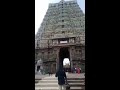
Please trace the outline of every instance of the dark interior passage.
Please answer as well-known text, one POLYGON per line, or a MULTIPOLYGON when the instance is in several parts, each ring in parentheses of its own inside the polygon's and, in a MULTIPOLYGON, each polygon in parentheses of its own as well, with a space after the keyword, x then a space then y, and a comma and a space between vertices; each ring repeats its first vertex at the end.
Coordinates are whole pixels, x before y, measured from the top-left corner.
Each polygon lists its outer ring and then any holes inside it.
POLYGON ((65 58, 69 58, 69 53, 68 48, 64 47, 66 48, 61 48, 59 54, 59 68, 63 68, 63 59, 65 58))

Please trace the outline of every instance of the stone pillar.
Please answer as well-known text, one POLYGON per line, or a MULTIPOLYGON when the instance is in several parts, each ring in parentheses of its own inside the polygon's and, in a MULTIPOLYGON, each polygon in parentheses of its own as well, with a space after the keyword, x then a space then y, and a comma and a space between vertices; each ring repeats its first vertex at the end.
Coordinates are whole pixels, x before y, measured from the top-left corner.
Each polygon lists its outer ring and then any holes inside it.
POLYGON ((35 75, 37 72, 37 65, 35 65, 35 75))
POLYGON ((56 72, 58 69, 58 60, 56 58, 56 72))
POLYGON ((56 52, 57 56, 56 61, 56 72, 59 68, 59 48, 57 48, 56 52))
POLYGON ((70 55, 70 59, 71 69, 72 72, 73 66, 73 59, 74 51, 74 47, 70 47, 69 51, 70 55))

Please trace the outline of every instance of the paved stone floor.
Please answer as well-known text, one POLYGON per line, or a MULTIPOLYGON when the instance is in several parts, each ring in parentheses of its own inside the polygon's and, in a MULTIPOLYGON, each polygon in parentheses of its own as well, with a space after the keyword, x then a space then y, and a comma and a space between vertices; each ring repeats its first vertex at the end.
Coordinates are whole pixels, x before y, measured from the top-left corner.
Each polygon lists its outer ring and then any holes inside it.
POLYGON ((49 75, 47 73, 46 75, 36 74, 35 77, 35 79, 41 79, 45 77, 49 77, 49 75))
MULTIPOLYGON (((68 73, 66 74, 68 78, 73 78, 71 77, 78 78, 85 78, 84 73, 79 74, 75 73, 68 73)), ((35 77, 35 79, 41 79, 47 77, 55 77, 55 74, 52 74, 52 76, 49 76, 49 74, 42 75, 40 74, 36 74, 35 77)))
POLYGON ((66 77, 70 78, 74 77, 75 78, 85 78, 84 74, 86 73, 79 73, 81 74, 74 73, 70 73, 66 75, 68 76, 66 77))

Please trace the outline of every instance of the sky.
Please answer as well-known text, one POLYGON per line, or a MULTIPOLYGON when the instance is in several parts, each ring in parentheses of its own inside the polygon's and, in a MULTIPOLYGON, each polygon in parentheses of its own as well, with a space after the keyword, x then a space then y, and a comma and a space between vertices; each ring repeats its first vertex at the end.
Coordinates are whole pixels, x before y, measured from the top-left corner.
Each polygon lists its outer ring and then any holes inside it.
MULTIPOLYGON (((40 26, 47 11, 49 3, 57 3, 61 1, 62 0, 35 0, 35 34, 36 34, 40 26)), ((77 0, 78 3, 80 7, 83 11, 85 14, 85 0, 77 0)), ((64 0, 67 1, 71 1, 69 0, 64 0)))

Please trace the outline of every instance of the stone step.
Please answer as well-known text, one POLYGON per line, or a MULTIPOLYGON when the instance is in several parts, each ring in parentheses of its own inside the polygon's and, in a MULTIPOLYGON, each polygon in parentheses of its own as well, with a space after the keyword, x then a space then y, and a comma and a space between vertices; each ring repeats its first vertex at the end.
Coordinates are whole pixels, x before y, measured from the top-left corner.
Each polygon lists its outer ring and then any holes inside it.
POLYGON ((68 83, 85 83, 85 81, 83 80, 68 80, 68 83))
POLYGON ((35 87, 35 90, 59 90, 59 88, 57 87, 35 87))
MULTIPOLYGON (((52 78, 49 77, 45 77, 47 78, 42 78, 42 80, 57 80, 59 78, 50 77, 52 78)), ((67 80, 85 80, 85 78, 67 78, 67 80)), ((35 80, 37 80, 36 78, 35 80)))
POLYGON ((36 80, 35 83, 38 83, 39 81, 40 80, 36 80))
POLYGON ((70 90, 85 90, 85 88, 81 87, 70 87, 70 90))
POLYGON ((34 79, 37 80, 41 80, 41 78, 36 78, 38 79, 34 79))
MULTIPOLYGON (((36 87, 40 87, 38 86, 44 87, 48 86, 49 87, 53 87, 51 86, 57 87, 58 85, 58 83, 39 83, 35 84, 36 87)), ((69 83, 70 86, 84 86, 84 83, 69 83)))
MULTIPOLYGON (((43 80, 34 80, 37 81, 46 82, 51 81, 49 82, 54 82, 58 81, 58 79, 54 79, 48 80, 50 79, 46 80, 45 79, 43 80)), ((86 80, 77 80, 71 79, 73 80, 67 79, 67 81, 71 82, 71 81, 75 82, 73 81, 83 82, 86 80)))
MULTIPOLYGON (((58 85, 58 83, 42 83, 38 82, 40 83, 35 84, 35 86, 40 86, 45 85, 49 86, 54 85, 58 85)), ((71 85, 84 85, 84 83, 68 83, 71 85)))
MULTIPOLYGON (((58 83, 58 81, 56 80, 41 80, 43 81, 38 80, 40 81, 35 81, 36 83, 40 82, 38 83, 58 83)), ((68 80, 68 83, 84 83, 86 81, 74 80, 68 80)))
POLYGON ((67 80, 85 80, 85 78, 67 78, 67 80))
MULTIPOLYGON (((35 81, 39 83, 35 83, 35 90, 59 90, 58 82, 58 78, 53 75, 54 76, 51 76, 45 77, 40 80, 41 79, 36 79, 35 81)), ((67 78, 67 80, 70 85, 70 90, 86 90, 84 89, 85 87, 84 82, 85 84, 85 78, 84 77, 80 78, 79 78, 78 74, 77 77, 73 75, 73 77, 71 74, 71 76, 67 78)))
MULTIPOLYGON (((59 87, 35 87, 35 90, 59 90, 59 87)), ((70 87, 70 90, 86 90, 84 88, 78 87, 70 87)))

